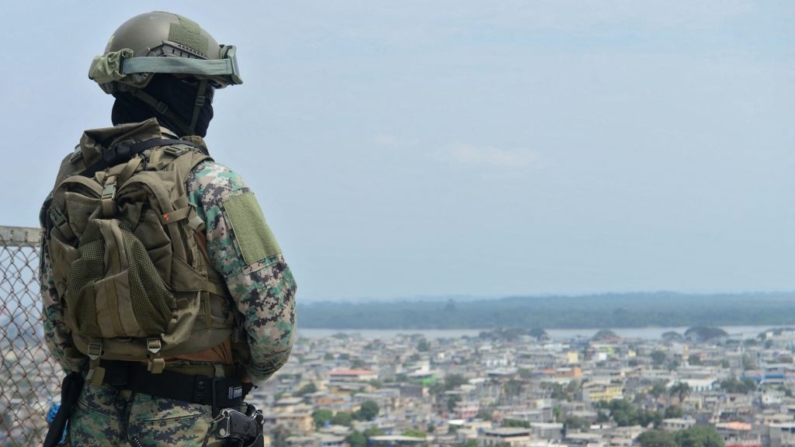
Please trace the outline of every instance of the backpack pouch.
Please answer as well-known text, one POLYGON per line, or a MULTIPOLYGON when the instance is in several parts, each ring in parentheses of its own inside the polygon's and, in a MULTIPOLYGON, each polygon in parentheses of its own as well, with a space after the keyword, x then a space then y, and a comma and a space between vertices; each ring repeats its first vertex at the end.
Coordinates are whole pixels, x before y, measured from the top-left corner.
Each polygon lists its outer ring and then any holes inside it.
POLYGON ((86 225, 90 217, 95 211, 99 205, 100 201, 98 197, 92 197, 79 192, 66 192, 64 195, 65 210, 69 218, 68 224, 73 232, 78 238, 84 233, 86 225))
POLYGON ((72 263, 66 290, 67 323, 80 335, 101 338, 147 337, 159 336, 165 332, 176 308, 176 301, 157 271, 141 241, 115 219, 90 219, 78 245, 79 258, 72 263))

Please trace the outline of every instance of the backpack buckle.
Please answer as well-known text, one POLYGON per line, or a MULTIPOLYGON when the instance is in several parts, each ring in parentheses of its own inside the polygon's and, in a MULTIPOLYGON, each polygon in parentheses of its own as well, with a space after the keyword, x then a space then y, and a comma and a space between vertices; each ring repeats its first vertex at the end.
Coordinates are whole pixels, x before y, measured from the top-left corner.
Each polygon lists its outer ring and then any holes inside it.
POLYGON ((52 223, 57 227, 59 227, 67 222, 67 220, 61 209, 56 206, 52 206, 49 211, 49 216, 52 223))
POLYGON ((86 354, 91 360, 95 360, 99 359, 102 354, 102 347, 103 345, 101 341, 91 341, 88 345, 86 354))
POLYGON ((49 211, 49 216, 50 220, 54 227, 59 229, 66 238, 71 239, 75 237, 75 235, 68 223, 68 220, 62 210, 57 206, 52 206, 49 211))
POLYGON ((79 160, 83 158, 82 150, 81 149, 79 145, 77 147, 70 156, 69 158, 70 162, 74 164, 75 163, 79 160))
POLYGON ((102 190, 100 204, 103 217, 112 217, 115 213, 116 182, 116 176, 114 175, 107 178, 102 190))
POLYGON ((182 155, 190 150, 189 148, 183 147, 170 146, 165 149, 164 148, 164 153, 176 158, 182 155))
POLYGON ((154 374, 158 374, 162 373, 165 367, 165 360, 162 358, 157 356, 162 348, 162 344, 160 339, 154 338, 147 338, 147 349, 150 353, 148 362, 147 367, 148 372, 154 374))
POLYGON ((104 186, 101 195, 101 200, 114 200, 116 195, 116 186, 115 177, 112 177, 108 179, 108 182, 104 186))
POLYGON ((152 354, 158 354, 162 348, 162 345, 160 340, 156 338, 148 338, 147 341, 147 350, 152 354))

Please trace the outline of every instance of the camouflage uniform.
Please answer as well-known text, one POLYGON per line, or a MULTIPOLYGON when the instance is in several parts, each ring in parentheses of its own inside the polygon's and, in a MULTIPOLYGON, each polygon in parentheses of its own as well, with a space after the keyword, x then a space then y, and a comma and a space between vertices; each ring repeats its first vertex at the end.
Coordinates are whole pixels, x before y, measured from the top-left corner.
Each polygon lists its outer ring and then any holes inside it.
MULTIPOLYGON (((246 260, 224 209, 224 203, 230 199, 252 193, 241 177, 229 169, 212 161, 204 161, 194 168, 186 184, 189 200, 205 223, 208 255, 212 266, 225 280, 245 330, 250 348, 250 359, 233 359, 243 363, 250 379, 255 384, 262 383, 287 361, 294 339, 296 282, 278 247, 275 255, 255 260, 246 260)), ((201 446, 212 421, 211 407, 116 389, 108 385, 96 386, 86 383, 70 421, 70 445, 85 447, 127 445, 131 439, 137 438, 143 446, 201 446)), ((70 334, 64 323, 63 310, 52 278, 50 259, 46 244, 42 248, 41 280, 43 300, 45 340, 50 351, 66 372, 84 369, 87 358, 76 356, 70 334)), ((221 445, 211 436, 207 445, 221 445)), ((258 207, 248 212, 261 213, 258 207)), ((173 137, 164 131, 164 137, 173 137)), ((271 231, 265 226, 261 231, 271 231)))

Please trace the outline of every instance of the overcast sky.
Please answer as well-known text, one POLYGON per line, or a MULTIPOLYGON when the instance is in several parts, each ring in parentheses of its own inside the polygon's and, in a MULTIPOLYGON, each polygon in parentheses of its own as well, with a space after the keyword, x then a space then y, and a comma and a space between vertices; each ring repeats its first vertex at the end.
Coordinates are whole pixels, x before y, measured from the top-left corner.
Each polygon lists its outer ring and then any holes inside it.
MULTIPOLYGON (((665 290, 696 292, 795 291, 795 1, 468 1, 252 1, 168 2, 167 8, 197 21, 220 42, 237 45, 244 85, 218 91, 207 143, 216 159, 242 174, 252 186, 296 276, 301 300, 375 298, 433 295, 497 296, 665 290)), ((4 3, 0 16, 0 39, 4 44, 0 85, 3 174, 0 178, 0 225, 36 226, 38 207, 50 188, 60 159, 74 147, 84 129, 110 125, 111 99, 86 77, 88 65, 120 23, 135 15, 164 7, 162 2, 69 1, 4 3)))

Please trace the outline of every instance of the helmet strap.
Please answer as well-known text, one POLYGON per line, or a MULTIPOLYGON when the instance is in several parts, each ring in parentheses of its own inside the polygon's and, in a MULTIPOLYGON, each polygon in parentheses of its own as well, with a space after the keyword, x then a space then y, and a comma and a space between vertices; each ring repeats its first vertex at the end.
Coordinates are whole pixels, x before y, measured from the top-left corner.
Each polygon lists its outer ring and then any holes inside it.
MULTIPOLYGON (((170 110, 168 105, 141 89, 132 89, 128 91, 132 96, 136 97, 155 109, 160 114, 169 119, 170 122, 179 127, 182 132, 186 135, 193 135, 194 127, 198 117, 197 109, 194 109, 194 115, 191 126, 187 126, 182 119, 170 110)), ((206 84, 206 81, 202 81, 206 84)))
POLYGON ((208 83, 208 79, 202 79, 199 84, 195 101, 193 113, 191 121, 188 130, 187 135, 194 135, 195 131, 195 127, 198 121, 199 116, 200 112, 204 105, 206 101, 206 92, 208 83))

